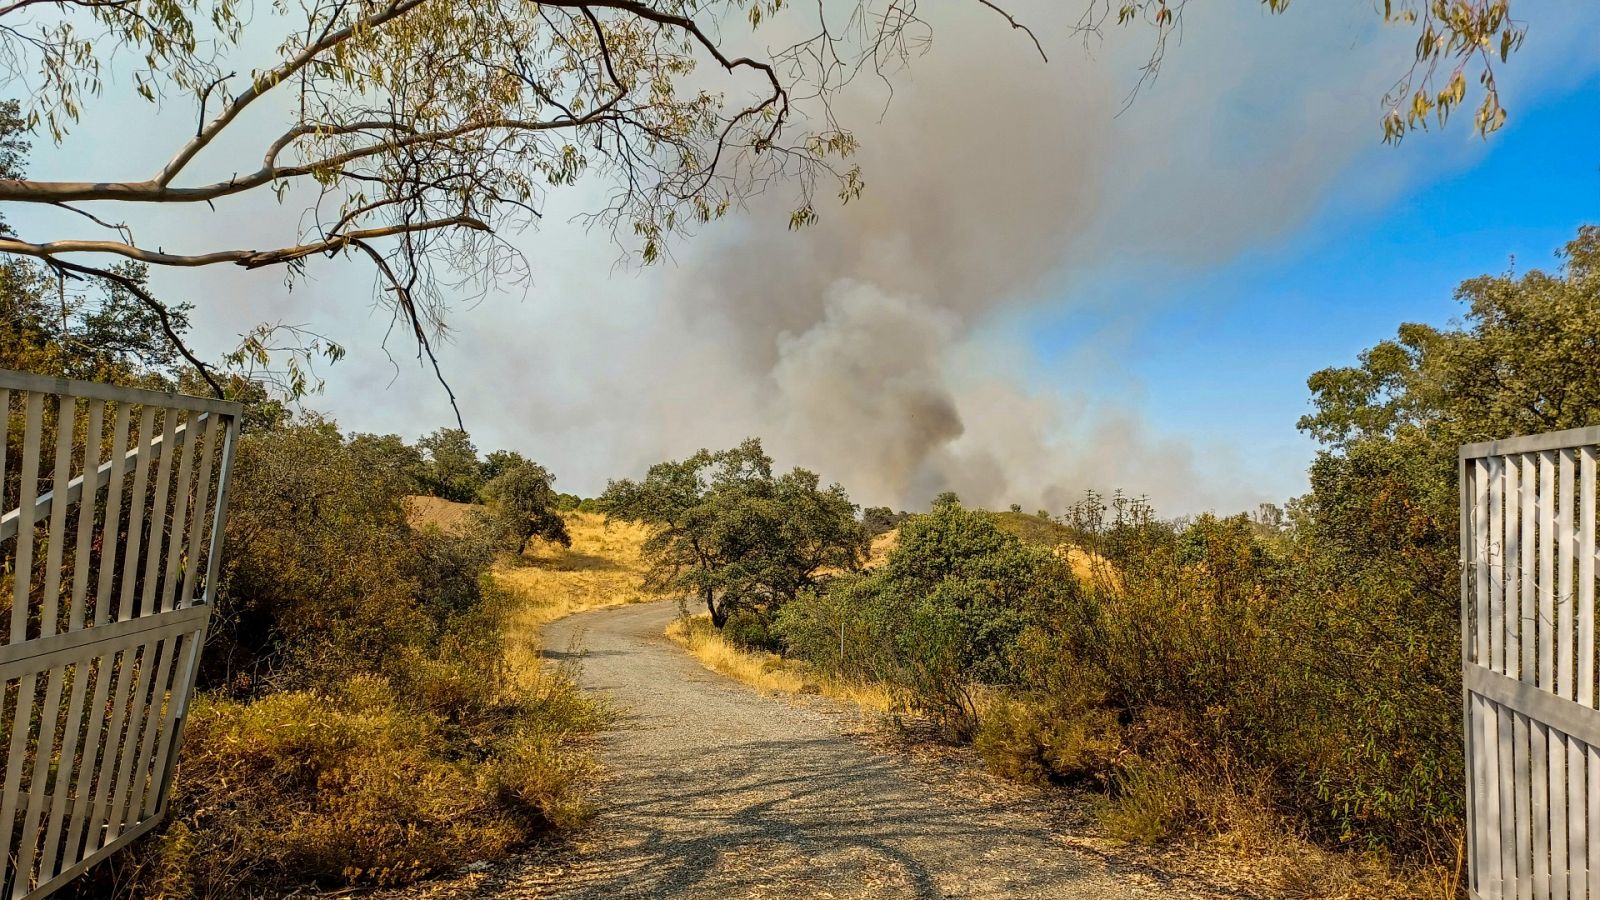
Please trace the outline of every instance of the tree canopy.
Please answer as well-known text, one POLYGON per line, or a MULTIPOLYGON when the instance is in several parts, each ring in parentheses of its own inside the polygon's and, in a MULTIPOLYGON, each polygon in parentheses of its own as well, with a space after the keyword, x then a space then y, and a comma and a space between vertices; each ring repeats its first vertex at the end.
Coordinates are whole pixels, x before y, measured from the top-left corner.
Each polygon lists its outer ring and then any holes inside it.
POLYGON ((1363 586, 1385 596, 1415 598, 1414 619, 1436 618, 1440 635, 1449 636, 1455 620, 1458 543, 1457 451, 1461 443, 1600 424, 1600 376, 1593 363, 1600 355, 1600 228, 1585 225, 1563 250, 1561 270, 1479 276, 1461 283, 1455 296, 1468 307, 1463 321, 1445 329, 1417 323, 1401 324, 1397 336, 1363 351, 1356 366, 1323 369, 1309 378, 1315 410, 1300 420, 1300 427, 1327 445, 1310 468, 1312 491, 1295 512, 1300 527, 1327 564, 1328 579, 1363 586))
POLYGON ((647 580, 655 589, 675 591, 703 602, 718 628, 735 609, 781 604, 817 582, 828 571, 855 571, 866 560, 870 541, 845 490, 836 484, 824 489, 815 473, 799 468, 777 476, 758 439, 748 439, 736 448, 714 452, 704 449, 681 461, 657 463, 640 482, 629 479, 610 482, 600 501, 607 516, 644 523, 653 529, 643 548, 650 567, 647 580))
MULTIPOLYGON (((544 467, 522 458, 512 450, 507 456, 514 456, 518 460, 505 465, 503 455, 497 472, 483 487, 482 494, 491 508, 502 518, 520 552, 530 538, 537 537, 569 547, 571 542, 564 520, 559 514, 560 500, 553 487, 554 476, 544 467)), ((489 457, 494 460, 501 450, 489 457)))
MULTIPOLYGON (((810 6, 773 0, 358 0, 318 0, 246 10, 238 0, 21 0, 0 7, 0 49, 6 93, 23 98, 10 114, 16 128, 60 143, 85 115, 108 115, 136 97, 164 107, 192 104, 197 127, 172 136, 168 161, 144 176, 123 181, 93 171, 65 180, 30 179, 18 167, 16 130, 0 146, 0 201, 65 209, 82 215, 0 236, 0 254, 40 258, 57 273, 112 280, 153 310, 163 306, 135 279, 99 260, 167 267, 283 267, 292 277, 315 258, 351 256, 371 263, 383 302, 428 359, 448 301, 527 274, 527 263, 503 237, 538 220, 550 194, 593 174, 610 189, 585 219, 613 230, 646 262, 659 258, 670 236, 730 212, 755 193, 786 187, 791 226, 811 224, 822 199, 848 201, 862 192, 865 177, 850 160, 858 139, 835 115, 834 98, 861 74, 885 79, 929 44, 930 32, 914 1, 854 0, 810 6), (299 223, 271 246, 242 246, 220 229, 209 245, 156 246, 145 231, 157 208, 203 211, 230 197, 271 193, 282 201, 298 188, 299 223), (763 43, 741 36, 742 24, 777 41, 765 54, 734 49, 763 43), (113 93, 118 102, 89 106, 90 96, 113 93), (207 167, 233 173, 216 179, 198 173, 207 167)), ((1482 83, 1477 129, 1490 132, 1504 120, 1493 72, 1523 41, 1508 0, 1399 0, 1382 4, 1381 15, 1418 31, 1415 55, 1383 109, 1384 134, 1393 140, 1464 103, 1471 75, 1482 83)), ((1111 24, 1148 27, 1155 40, 1140 81, 1154 76, 1189 7, 1183 0, 1085 0, 1071 34, 1095 34, 1111 24)), ((970 0, 975 8, 1018 31, 1044 56, 1044 43, 996 0, 970 0)), ((258 337, 245 355, 256 359, 273 345, 258 337)), ((1260 0, 1271 13, 1285 11, 1287 0, 1260 0)))

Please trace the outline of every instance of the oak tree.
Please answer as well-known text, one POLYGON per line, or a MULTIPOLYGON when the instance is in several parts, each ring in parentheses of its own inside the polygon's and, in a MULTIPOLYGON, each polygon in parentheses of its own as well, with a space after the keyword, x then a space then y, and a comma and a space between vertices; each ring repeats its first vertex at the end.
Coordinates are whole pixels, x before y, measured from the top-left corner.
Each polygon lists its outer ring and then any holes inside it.
POLYGON ((683 460, 655 464, 641 481, 626 479, 610 482, 600 500, 608 517, 643 523, 652 529, 642 548, 650 567, 646 579, 654 589, 678 592, 703 603, 719 628, 740 608, 771 608, 793 599, 800 591, 815 585, 829 572, 855 571, 865 562, 871 545, 867 530, 856 520, 856 509, 840 485, 822 488, 817 474, 800 468, 777 476, 758 439, 748 439, 736 448, 715 452, 704 449, 683 460))

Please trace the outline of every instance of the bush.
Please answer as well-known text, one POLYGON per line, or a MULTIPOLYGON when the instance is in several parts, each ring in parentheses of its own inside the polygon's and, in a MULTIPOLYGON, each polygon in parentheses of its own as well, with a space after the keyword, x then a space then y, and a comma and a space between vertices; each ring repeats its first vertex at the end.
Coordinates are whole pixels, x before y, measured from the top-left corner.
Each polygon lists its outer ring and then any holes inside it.
POLYGON ((773 632, 774 614, 764 609, 741 608, 732 612, 722 628, 723 636, 740 649, 775 653, 782 649, 780 640, 773 632))
POLYGON ((1073 585, 1062 564, 1046 549, 1029 546, 998 528, 990 514, 965 509, 952 499, 902 523, 899 544, 882 568, 864 576, 838 579, 824 591, 802 594, 779 611, 776 632, 790 652, 824 671, 850 679, 886 682, 900 692, 905 710, 928 717, 948 738, 970 740, 979 722, 975 687, 1017 684, 1019 639, 1026 628, 1044 621, 1073 585))
POLYGON ((138 887, 176 897, 267 896, 306 882, 325 887, 400 884, 474 860, 498 858, 548 827, 572 825, 586 807, 577 788, 592 764, 572 744, 595 725, 581 699, 556 693, 525 704, 503 706, 494 728, 482 732, 487 742, 464 754, 445 718, 410 708, 384 679, 361 675, 335 694, 288 690, 249 703, 203 695, 192 707, 181 768, 172 799, 174 822, 150 843, 134 849, 140 864, 119 867, 138 887))
POLYGON ((989 770, 1002 777, 1033 784, 1065 784, 1089 782, 1105 787, 1114 774, 1123 745, 1123 733, 1114 715, 1103 706, 1080 703, 1065 705, 1053 699, 1031 702, 1004 698, 985 711, 973 742, 989 770))

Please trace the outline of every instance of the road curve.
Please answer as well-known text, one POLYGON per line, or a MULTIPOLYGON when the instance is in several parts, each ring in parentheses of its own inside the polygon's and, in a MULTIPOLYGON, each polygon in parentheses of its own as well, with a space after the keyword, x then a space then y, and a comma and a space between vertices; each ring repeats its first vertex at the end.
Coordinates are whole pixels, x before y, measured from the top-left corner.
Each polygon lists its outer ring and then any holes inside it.
POLYGON ((581 685, 607 697, 622 715, 600 749, 610 775, 600 795, 598 817, 573 860, 493 876, 470 893, 485 897, 640 898, 1027 898, 1122 900, 1176 896, 1175 886, 1125 872, 1113 873, 1099 857, 1070 846, 1052 831, 1043 812, 1012 801, 958 795, 951 783, 896 754, 877 752, 844 734, 850 719, 827 702, 793 703, 766 697, 706 669, 662 636, 677 607, 666 601, 579 614, 547 627, 544 639, 547 657, 581 660, 581 685))

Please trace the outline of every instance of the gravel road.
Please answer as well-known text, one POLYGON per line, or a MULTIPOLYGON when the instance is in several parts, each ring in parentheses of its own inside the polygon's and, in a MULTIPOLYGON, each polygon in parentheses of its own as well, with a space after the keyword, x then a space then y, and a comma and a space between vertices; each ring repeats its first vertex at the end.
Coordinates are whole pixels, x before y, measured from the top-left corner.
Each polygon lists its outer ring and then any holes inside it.
POLYGON ((770 699, 706 669, 662 636, 677 607, 669 601, 578 614, 546 627, 546 656, 580 659, 582 686, 606 696, 622 714, 600 749, 611 776, 600 792, 598 819, 569 851, 544 855, 426 891, 428 897, 539 898, 1026 898, 1121 900, 1215 895, 1121 863, 1059 833, 1060 807, 1006 788, 983 776, 879 749, 852 735, 854 717, 827 701, 770 699))

